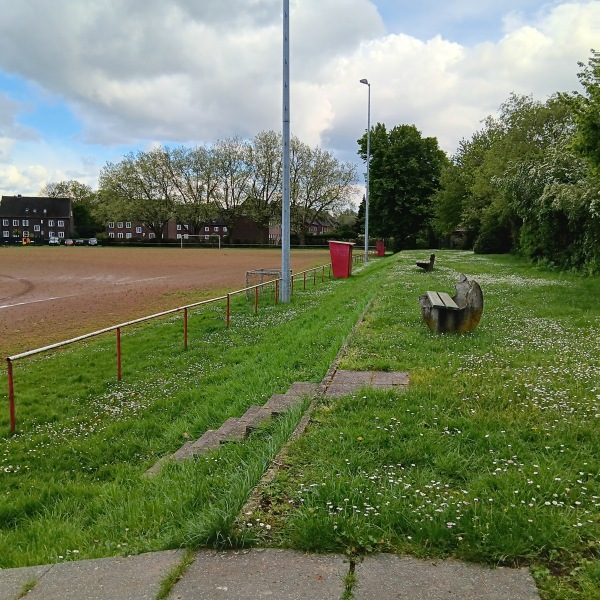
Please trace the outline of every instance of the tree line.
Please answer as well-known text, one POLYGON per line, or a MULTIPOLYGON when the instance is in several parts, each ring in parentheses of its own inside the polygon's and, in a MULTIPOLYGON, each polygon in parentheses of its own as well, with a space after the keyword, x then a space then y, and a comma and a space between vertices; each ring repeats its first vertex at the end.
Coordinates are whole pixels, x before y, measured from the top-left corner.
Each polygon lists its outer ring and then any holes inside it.
MULTIPOLYGON (((439 147, 437 138, 423 136, 414 125, 400 125, 389 129, 380 122, 371 129, 369 216, 370 237, 386 238, 395 250, 451 245, 484 253, 516 252, 535 262, 594 273, 600 272, 600 54, 592 50, 588 63, 580 63, 578 76, 583 91, 554 94, 544 102, 512 93, 501 106, 497 117, 488 117, 470 139, 462 139, 455 154, 448 157, 439 147)), ((110 219, 142 221, 161 239, 164 223, 171 218, 194 225, 217 219, 232 229, 239 215, 249 216, 264 227, 281 215, 281 136, 273 132, 260 133, 250 142, 232 137, 209 146, 161 148, 130 153, 117 163, 108 163, 101 171, 98 191, 49 189, 54 185, 68 185, 76 182, 46 185, 45 194, 88 197, 91 215, 102 223, 110 219)), ((314 220, 336 214, 349 236, 364 231, 365 198, 360 206, 355 224, 349 207, 356 194, 357 173, 353 164, 339 162, 330 151, 310 147, 293 137, 291 145, 291 230, 303 239, 314 220)), ((358 141, 358 153, 367 164, 367 132, 358 141)))
POLYGON ((536 101, 530 96, 512 95, 501 105, 498 117, 486 119, 482 128, 468 140, 462 140, 456 153, 441 171, 439 190, 433 195, 434 215, 432 226, 438 234, 449 236, 461 233, 460 243, 480 253, 518 253, 535 262, 594 273, 600 272, 600 55, 593 51, 587 64, 579 63, 579 79, 584 91, 554 94, 544 102, 536 101))
MULTIPOLYGON (((153 232, 158 240, 162 239, 166 223, 172 219, 197 229, 203 223, 217 221, 227 226, 231 238, 239 217, 248 217, 267 230, 271 222, 280 223, 282 171, 282 135, 269 131, 260 133, 250 142, 237 137, 220 140, 209 146, 160 146, 148 151, 140 150, 126 154, 120 162, 106 164, 100 171, 98 191, 75 181, 47 184, 41 191, 42 195, 71 197, 74 201, 74 209, 86 214, 99 225, 114 220, 141 222, 153 232)), ((357 173, 355 164, 341 162, 329 151, 307 145, 293 136, 290 145, 290 229, 303 242, 313 223, 341 213, 349 207, 356 196, 357 173)))
MULTIPOLYGON (((371 130, 370 187, 370 226, 373 235, 391 238, 395 249, 427 247, 449 244, 483 253, 518 252, 532 261, 596 273, 600 271, 600 54, 593 51, 587 64, 579 63, 582 92, 557 93, 544 102, 535 101, 532 97, 513 94, 501 105, 498 116, 488 117, 470 139, 462 139, 454 156, 447 157, 438 147, 436 138, 424 138, 414 126, 401 125, 389 130, 380 123, 371 130)), ((359 139, 359 155, 366 161, 367 134, 359 139)), ((359 211, 359 222, 364 222, 364 202, 359 211)))

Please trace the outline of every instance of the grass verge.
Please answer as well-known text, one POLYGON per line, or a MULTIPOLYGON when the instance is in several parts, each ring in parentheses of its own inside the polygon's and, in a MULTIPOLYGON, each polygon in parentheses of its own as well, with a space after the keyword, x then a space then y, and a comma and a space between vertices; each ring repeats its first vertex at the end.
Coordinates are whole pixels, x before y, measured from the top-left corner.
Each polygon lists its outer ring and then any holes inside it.
MULTIPOLYGON (((253 303, 235 296, 230 329, 225 328, 223 306, 212 305, 189 316, 189 350, 182 349, 182 323, 180 315, 123 334, 123 381, 115 383, 114 340, 107 337, 15 365, 18 433, 9 437, 7 415, 0 415, 0 426, 5 433, 0 439, 0 567, 16 567, 188 546, 237 544, 230 527, 250 492, 294 428, 301 415, 299 410, 268 424, 242 445, 230 444, 193 462, 166 465, 152 480, 141 476, 155 461, 211 428, 218 428, 229 416, 240 416, 251 404, 263 404, 272 394, 285 392, 293 381, 320 381, 349 331, 391 266, 387 261, 375 261, 359 269, 351 279, 311 283, 305 292, 298 287, 289 305, 274 304, 267 293, 261 299, 258 315, 253 313, 253 303)), ((6 375, 0 378, 0 389, 6 389, 6 375)))
POLYGON ((291 446, 285 466, 263 492, 260 509, 247 520, 264 524, 244 531, 245 542, 323 552, 343 552, 351 558, 381 550, 422 556, 452 557, 500 565, 530 565, 544 599, 598 598, 600 586, 600 435, 597 423, 600 416, 600 280, 536 270, 511 257, 479 257, 461 252, 439 252, 434 273, 419 273, 413 265, 418 253, 399 254, 360 328, 353 334, 340 368, 409 371, 411 382, 406 394, 368 389, 336 400, 324 401, 315 413, 305 435, 291 446), (484 316, 476 332, 461 336, 431 334, 420 320, 416 297, 427 290, 452 291, 460 272, 480 282, 485 296, 484 316))

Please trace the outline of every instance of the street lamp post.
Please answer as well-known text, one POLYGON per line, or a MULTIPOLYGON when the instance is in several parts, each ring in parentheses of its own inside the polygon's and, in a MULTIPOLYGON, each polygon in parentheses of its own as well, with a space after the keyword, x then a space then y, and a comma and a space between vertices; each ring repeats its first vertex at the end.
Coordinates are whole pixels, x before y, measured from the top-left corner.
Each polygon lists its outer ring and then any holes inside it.
POLYGON ((370 172, 369 174, 370 166, 370 82, 366 79, 361 79, 359 82, 368 86, 368 97, 367 142, 367 167, 366 184, 365 207, 365 239, 364 262, 368 262, 369 227, 369 194, 370 172))
POLYGON ((280 301, 286 303, 290 301, 290 64, 290 55, 289 38, 290 30, 289 7, 289 0, 283 0, 283 102, 282 137, 282 257, 281 285, 279 295, 280 301))

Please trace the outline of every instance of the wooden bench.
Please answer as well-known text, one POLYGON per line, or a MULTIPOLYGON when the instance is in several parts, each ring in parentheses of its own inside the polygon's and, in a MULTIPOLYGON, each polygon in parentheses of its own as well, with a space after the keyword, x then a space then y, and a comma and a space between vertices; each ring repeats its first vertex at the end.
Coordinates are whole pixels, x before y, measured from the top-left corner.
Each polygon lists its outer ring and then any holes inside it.
POLYGON ((472 331, 476 328, 481 318, 483 310, 483 294, 479 285, 476 281, 469 282, 465 275, 461 274, 456 285, 456 294, 452 297, 447 293, 443 292, 429 291, 419 296, 419 300, 422 316, 430 331, 441 333, 464 333, 472 331))
POLYGON ((459 310, 459 307, 449 295, 448 293, 443 292, 427 291, 426 293, 431 304, 432 308, 438 308, 452 310, 459 310))
POLYGON ((417 261, 416 264, 418 267, 423 269, 427 272, 431 272, 433 270, 435 259, 435 254, 431 254, 429 260, 427 261, 417 261))

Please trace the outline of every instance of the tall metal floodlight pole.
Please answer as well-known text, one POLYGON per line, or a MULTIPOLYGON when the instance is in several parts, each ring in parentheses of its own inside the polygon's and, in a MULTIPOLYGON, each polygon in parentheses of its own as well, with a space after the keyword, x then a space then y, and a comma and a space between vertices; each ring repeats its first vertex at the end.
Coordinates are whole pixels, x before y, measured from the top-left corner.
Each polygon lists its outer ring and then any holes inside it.
POLYGON ((370 175, 369 171, 370 165, 370 84, 367 79, 361 79, 359 82, 368 86, 368 108, 367 139, 367 168, 366 185, 365 208, 365 239, 364 262, 368 261, 369 230, 369 193, 370 175))
POLYGON ((283 0, 283 129, 282 133, 283 141, 282 147, 283 151, 282 160, 282 243, 282 267, 281 276, 282 284, 279 291, 281 302, 289 302, 290 298, 290 87, 289 54, 289 0, 283 0))

